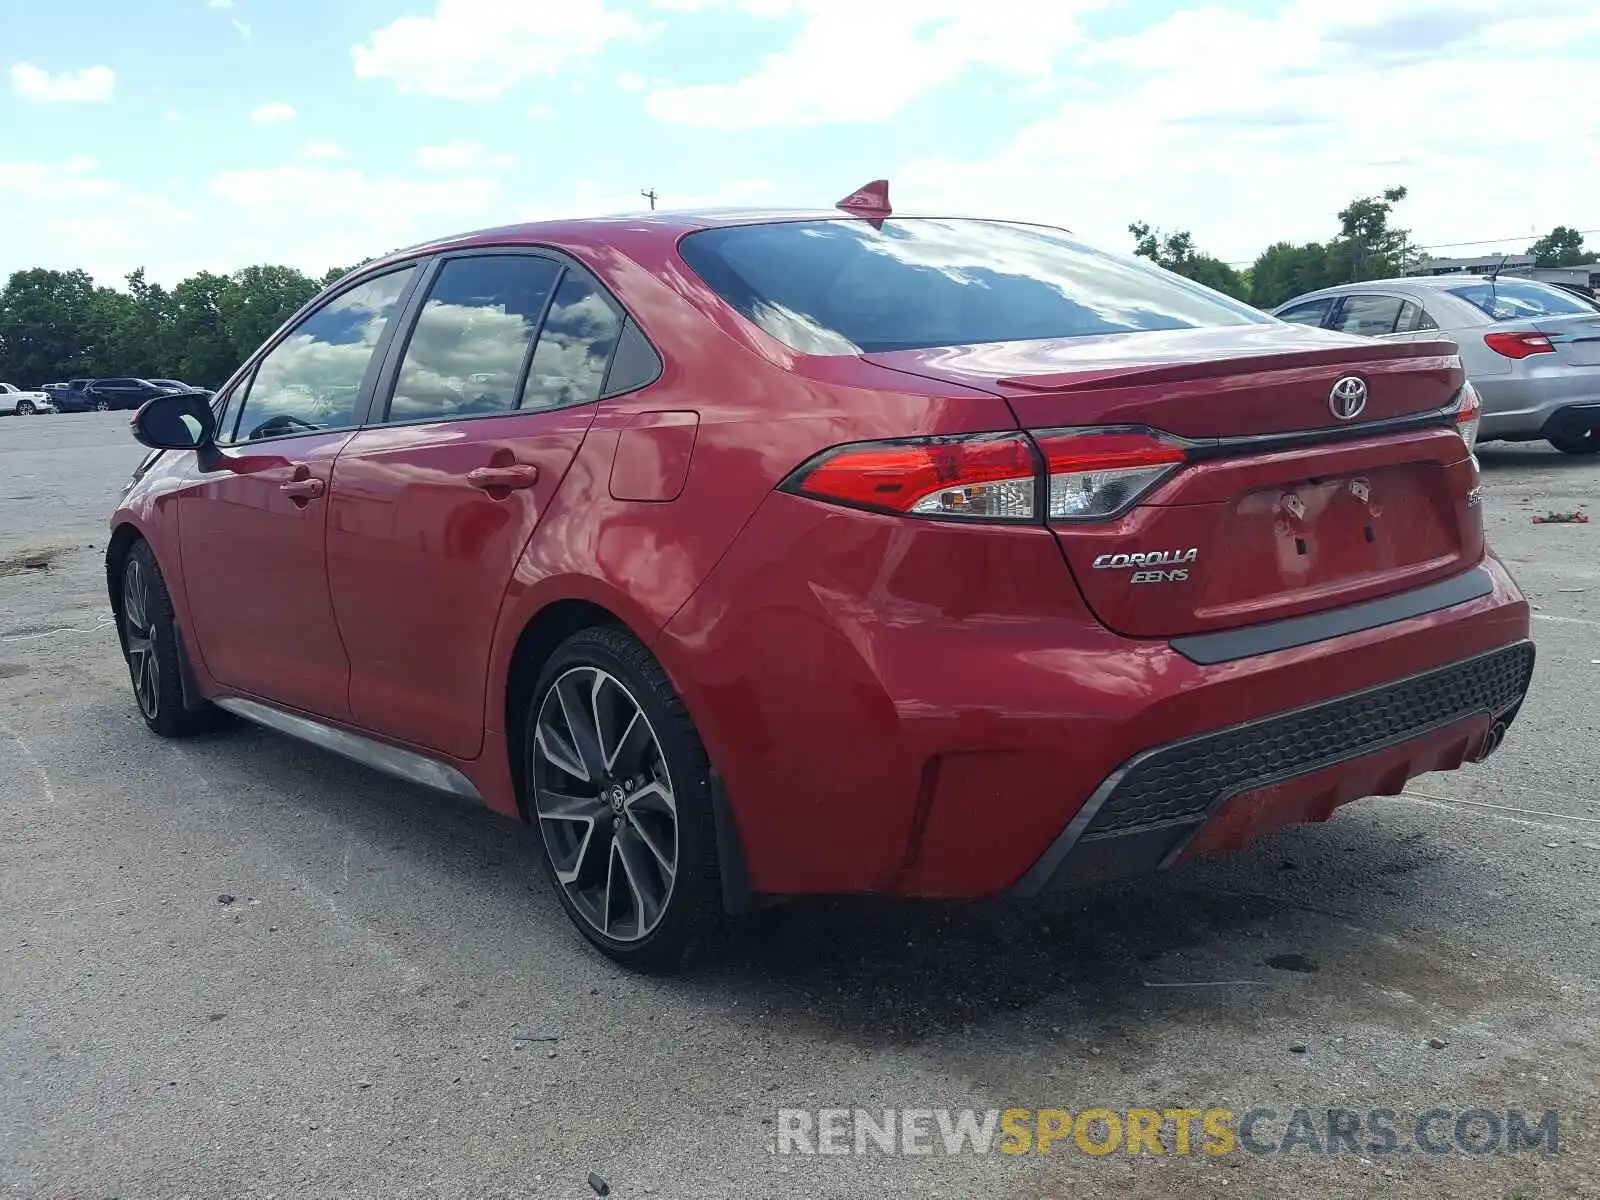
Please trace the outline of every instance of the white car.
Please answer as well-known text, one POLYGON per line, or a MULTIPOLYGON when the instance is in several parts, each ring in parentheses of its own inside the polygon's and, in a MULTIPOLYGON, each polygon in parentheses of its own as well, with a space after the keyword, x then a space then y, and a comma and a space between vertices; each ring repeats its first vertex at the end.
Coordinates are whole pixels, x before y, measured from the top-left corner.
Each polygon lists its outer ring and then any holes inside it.
POLYGON ((0 414, 7 414, 23 416, 39 413, 54 413, 56 409, 51 397, 44 391, 24 391, 13 384, 0 382, 0 414))

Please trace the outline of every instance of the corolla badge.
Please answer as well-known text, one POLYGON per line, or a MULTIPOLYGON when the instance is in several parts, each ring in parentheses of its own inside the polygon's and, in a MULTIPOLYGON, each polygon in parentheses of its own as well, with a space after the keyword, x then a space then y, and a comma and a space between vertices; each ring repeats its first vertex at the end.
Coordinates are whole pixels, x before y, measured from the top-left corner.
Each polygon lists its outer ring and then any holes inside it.
POLYGON ((1340 378, 1333 384, 1329 396, 1329 408, 1333 415, 1340 420, 1352 420, 1362 413, 1366 407, 1368 396, 1367 384, 1358 376, 1345 376, 1340 378))

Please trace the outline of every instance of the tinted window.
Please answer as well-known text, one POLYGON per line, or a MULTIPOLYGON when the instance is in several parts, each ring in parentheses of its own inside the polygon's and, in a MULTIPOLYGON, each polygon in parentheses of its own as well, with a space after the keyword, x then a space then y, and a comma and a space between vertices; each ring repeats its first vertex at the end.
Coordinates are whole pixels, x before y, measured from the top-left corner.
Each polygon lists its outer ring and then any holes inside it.
POLYGON ((1383 296, 1351 295, 1345 297, 1332 326, 1337 331, 1365 336, 1379 336, 1394 333, 1403 301, 1397 298, 1383 296))
POLYGON ((241 408, 235 438, 241 441, 314 430, 348 428, 357 423, 356 405, 364 378, 380 338, 414 272, 412 267, 375 278, 343 293, 308 316, 260 362, 241 408))
POLYGON ((847 219, 728 227, 692 234, 680 246, 685 260, 725 301, 772 336, 803 352, 834 355, 894 349, 1257 323, 1269 318, 1208 289, 1135 260, 1106 255, 1051 229, 971 220, 889 220, 876 229, 870 222, 847 219))
POLYGON ((1437 329, 1438 325, 1426 313, 1419 305, 1410 301, 1403 301, 1395 332, 1408 332, 1437 329))
POLYGON ((1451 293, 1466 300, 1495 320, 1505 320, 1552 315, 1586 314, 1594 312, 1593 306, 1584 303, 1579 297, 1560 289, 1529 281, 1499 279, 1495 281, 1449 289, 1451 293))
POLYGON ((549 409, 591 402, 598 399, 621 326, 619 315, 593 283, 575 272, 568 272, 561 282, 537 342, 529 373, 522 408, 529 410, 549 409))
POLYGON ((508 256, 456 259, 443 264, 409 340, 389 408, 389 420, 400 421, 511 411, 516 409, 529 352, 561 268, 558 264, 541 258, 508 256))
POLYGON ((1279 320, 1310 326, 1321 326, 1335 300, 1326 297, 1293 307, 1277 314, 1279 320))

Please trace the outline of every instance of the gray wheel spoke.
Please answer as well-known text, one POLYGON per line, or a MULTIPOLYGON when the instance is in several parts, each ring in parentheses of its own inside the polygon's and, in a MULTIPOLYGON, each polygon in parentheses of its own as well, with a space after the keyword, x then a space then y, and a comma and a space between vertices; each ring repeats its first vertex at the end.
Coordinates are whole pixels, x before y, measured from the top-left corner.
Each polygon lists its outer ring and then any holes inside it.
POLYGON ((559 675, 538 701, 530 759, 532 803, 557 883, 562 887, 574 913, 606 938, 621 942, 638 941, 653 932, 667 911, 675 885, 679 847, 675 797, 660 743, 639 701, 617 677, 596 666, 579 665, 559 675))
POLYGON ((535 798, 537 815, 542 819, 564 821, 594 821, 607 812, 607 808, 597 798, 564 794, 551 791, 539 790, 535 798))
POLYGON ((662 780, 654 780, 632 793, 628 800, 628 809, 641 808, 663 813, 675 817, 676 812, 675 799, 669 786, 662 780))
POLYGON ((594 723, 592 697, 572 693, 580 684, 570 681, 570 673, 556 682, 555 689, 561 712, 567 724, 571 745, 579 755, 585 771, 583 779, 599 779, 605 772, 605 765, 599 743, 599 733, 594 723))
POLYGON ((145 655, 151 653, 153 646, 151 639, 142 632, 129 631, 127 638, 127 651, 130 656, 145 655))
POLYGON ((564 737, 541 720, 536 728, 536 741, 538 748, 542 750, 546 758, 561 770, 576 779, 588 781, 590 776, 580 757, 564 737))
POLYGON ((655 835, 651 833, 645 824, 630 814, 629 823, 625 832, 638 839, 649 851, 654 858, 664 881, 669 887, 675 875, 675 865, 665 848, 659 845, 655 835))

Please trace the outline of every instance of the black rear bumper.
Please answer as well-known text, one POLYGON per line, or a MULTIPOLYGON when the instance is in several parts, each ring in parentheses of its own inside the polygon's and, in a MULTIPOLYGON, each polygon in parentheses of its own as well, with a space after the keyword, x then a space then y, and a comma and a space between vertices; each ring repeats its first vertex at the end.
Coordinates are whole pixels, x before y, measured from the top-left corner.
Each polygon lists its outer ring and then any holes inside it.
POLYGON ((1143 873, 1170 866, 1199 831, 1230 799, 1391 748, 1481 714, 1506 725, 1514 718, 1530 683, 1534 660, 1533 644, 1525 641, 1413 677, 1149 749, 1128 760, 1100 785, 1053 843, 1012 890, 1026 897, 1055 887, 1143 873))

